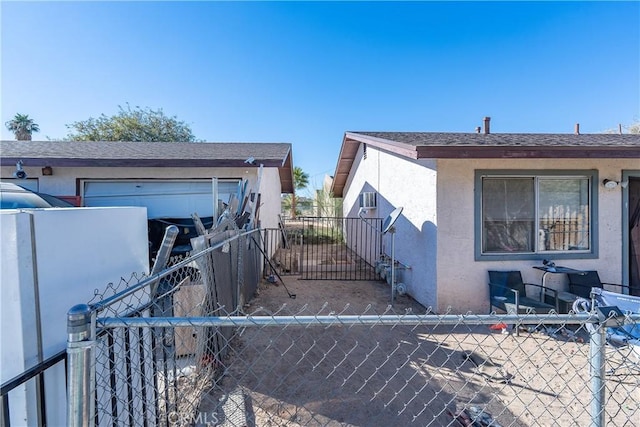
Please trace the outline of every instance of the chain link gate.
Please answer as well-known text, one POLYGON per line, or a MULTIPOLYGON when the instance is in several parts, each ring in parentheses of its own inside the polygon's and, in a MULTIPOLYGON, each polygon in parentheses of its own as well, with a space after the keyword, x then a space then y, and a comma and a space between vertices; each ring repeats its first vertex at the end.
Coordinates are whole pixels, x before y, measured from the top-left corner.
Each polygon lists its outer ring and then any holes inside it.
MULTIPOLYGON (((217 286, 198 290, 192 287, 205 275, 216 278, 209 285, 231 279, 221 274, 241 251, 244 265, 260 256, 253 246, 257 240, 235 235, 155 276, 110 287, 97 303, 74 307, 69 314, 69 425, 166 426, 470 426, 635 425, 640 417, 640 387, 637 360, 628 348, 616 349, 606 344, 606 322, 594 315, 472 315, 395 313, 390 306, 383 312, 354 313, 346 306, 341 312, 311 311, 305 306, 293 310, 284 306, 274 313, 258 307, 246 313, 243 306, 225 306, 222 299, 212 300, 217 286), (499 333, 489 326, 516 325, 521 335, 499 333), (159 282, 157 295, 151 299, 151 292, 159 282)), ((625 322, 640 322, 639 315, 626 315, 625 322)), ((256 279, 244 277, 243 284, 256 279)))

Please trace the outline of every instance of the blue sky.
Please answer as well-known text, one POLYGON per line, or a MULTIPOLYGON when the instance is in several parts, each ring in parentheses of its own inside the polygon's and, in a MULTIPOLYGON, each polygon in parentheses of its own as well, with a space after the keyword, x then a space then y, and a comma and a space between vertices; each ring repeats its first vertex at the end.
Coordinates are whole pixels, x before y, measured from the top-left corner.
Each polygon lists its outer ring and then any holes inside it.
MULTIPOLYGON (((294 163, 310 174, 312 185, 319 186, 325 173, 333 174, 343 135, 346 130, 473 132, 485 116, 492 116, 492 132, 571 132, 578 121, 583 133, 600 132, 640 119, 640 2, 406 2, 1 2, 1 118, 3 124, 17 113, 29 114, 42 129, 33 139, 60 138, 67 134, 66 123, 118 112, 118 104, 157 108, 190 124, 197 138, 212 142, 292 142, 294 163)), ((14 139, 3 125, 1 139, 14 139)))

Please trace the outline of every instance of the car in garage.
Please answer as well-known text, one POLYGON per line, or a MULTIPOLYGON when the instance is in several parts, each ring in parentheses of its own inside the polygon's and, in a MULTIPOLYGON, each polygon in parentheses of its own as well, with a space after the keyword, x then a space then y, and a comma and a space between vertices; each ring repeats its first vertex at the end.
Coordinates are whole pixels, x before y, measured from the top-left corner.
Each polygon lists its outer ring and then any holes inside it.
MULTIPOLYGON (((171 252, 171 256, 184 256, 188 254, 192 251, 191 243, 191 239, 198 236, 195 224, 193 218, 157 218, 148 220, 148 228, 150 256, 153 260, 159 251, 167 227, 173 225, 178 227, 178 233, 171 252)), ((205 217, 200 219, 206 229, 210 229, 214 225, 213 217, 205 217)))

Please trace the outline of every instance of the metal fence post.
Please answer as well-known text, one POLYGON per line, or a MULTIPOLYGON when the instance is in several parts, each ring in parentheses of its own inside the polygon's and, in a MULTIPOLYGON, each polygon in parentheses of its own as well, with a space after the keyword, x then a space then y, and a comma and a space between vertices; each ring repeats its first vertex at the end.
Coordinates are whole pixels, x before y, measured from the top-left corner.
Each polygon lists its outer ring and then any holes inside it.
POLYGON ((242 309, 244 301, 242 299, 242 291, 244 287, 244 275, 245 269, 243 261, 243 252, 248 252, 249 238, 241 236, 238 238, 237 249, 237 273, 236 271, 237 278, 236 282, 234 299, 235 305, 234 309, 236 313, 240 313, 242 309))
POLYGON ((68 385, 67 418, 69 427, 89 426, 94 422, 95 408, 94 394, 95 372, 95 361, 94 350, 95 344, 91 318, 92 312, 89 306, 85 304, 79 304, 69 310, 67 316, 67 329, 68 337, 67 341, 68 375, 67 381, 68 385))
POLYGON ((592 396, 590 408, 591 422, 591 427, 605 427, 605 421, 605 363, 606 326, 604 322, 599 322, 593 325, 590 338, 590 371, 592 396))

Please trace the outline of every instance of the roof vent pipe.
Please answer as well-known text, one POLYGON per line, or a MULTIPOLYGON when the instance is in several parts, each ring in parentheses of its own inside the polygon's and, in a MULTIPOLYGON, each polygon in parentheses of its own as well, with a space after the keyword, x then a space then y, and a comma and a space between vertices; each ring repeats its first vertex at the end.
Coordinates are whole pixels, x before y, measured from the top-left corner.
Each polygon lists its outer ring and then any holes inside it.
POLYGON ((477 134, 480 134, 481 132, 481 127, 479 126, 475 128, 477 134))
POLYGON ((618 126, 619 130, 619 134, 620 134, 624 133, 622 131, 622 126, 620 123, 618 126))
POLYGON ((575 126, 575 134, 578 135, 580 134, 580 127, 579 123, 576 123, 575 126))
POLYGON ((486 117, 482 120, 484 120, 484 131, 485 135, 487 135, 491 133, 491 129, 489 128, 489 124, 491 121, 491 117, 486 117))
POLYGON ((490 132, 490 122, 491 118, 489 117, 484 117, 484 134, 489 134, 490 132))

